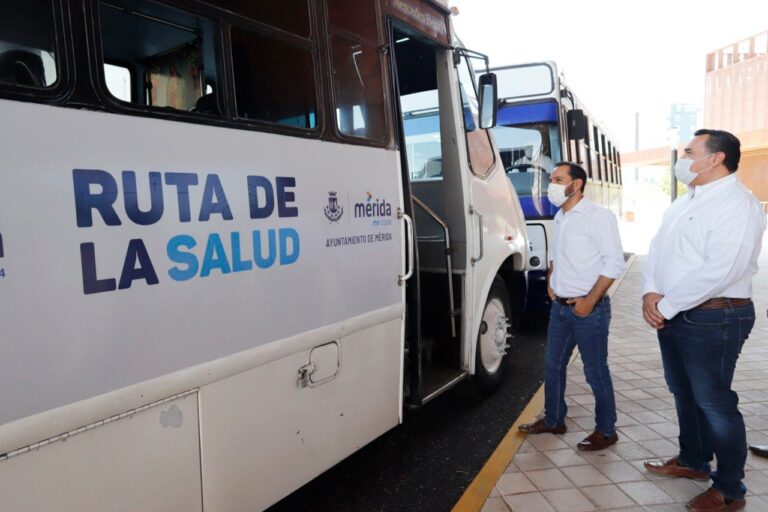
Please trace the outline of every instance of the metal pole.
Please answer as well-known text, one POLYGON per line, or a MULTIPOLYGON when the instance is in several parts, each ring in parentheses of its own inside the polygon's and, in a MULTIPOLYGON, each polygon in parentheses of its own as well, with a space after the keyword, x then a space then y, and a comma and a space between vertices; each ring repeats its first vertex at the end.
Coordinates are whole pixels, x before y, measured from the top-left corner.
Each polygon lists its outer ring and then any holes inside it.
MULTIPOLYGON (((639 151, 639 140, 640 118, 640 113, 636 111, 635 116, 635 152, 639 151)), ((636 166, 634 169, 635 173, 635 183, 639 182, 639 167, 636 166)))
POLYGON ((671 149, 671 178, 670 182, 671 186, 671 200, 674 201, 677 197, 677 179, 674 170, 678 157, 678 151, 676 146, 671 149))

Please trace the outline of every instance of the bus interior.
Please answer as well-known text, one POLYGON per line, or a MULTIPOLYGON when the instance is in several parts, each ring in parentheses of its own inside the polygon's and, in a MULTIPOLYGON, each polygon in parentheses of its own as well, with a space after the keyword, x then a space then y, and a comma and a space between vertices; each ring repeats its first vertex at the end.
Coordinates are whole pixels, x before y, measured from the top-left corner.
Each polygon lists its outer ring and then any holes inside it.
POLYGON ((216 86, 216 50, 214 46, 216 26, 212 21, 171 7, 146 1, 120 0, 100 1, 101 36, 104 56, 106 85, 113 96, 120 100, 142 106, 148 106, 215 114, 220 112, 214 93, 216 86))
MULTIPOLYGON (((54 50, 55 35, 52 30, 29 31, 25 25, 18 23, 12 16, 0 16, 0 83, 37 88, 49 87, 57 81, 54 50)), ((25 19, 30 19, 40 27, 52 27, 53 12, 50 8, 46 9, 48 2, 44 0, 26 0, 13 6, 12 11, 21 12, 25 19)))

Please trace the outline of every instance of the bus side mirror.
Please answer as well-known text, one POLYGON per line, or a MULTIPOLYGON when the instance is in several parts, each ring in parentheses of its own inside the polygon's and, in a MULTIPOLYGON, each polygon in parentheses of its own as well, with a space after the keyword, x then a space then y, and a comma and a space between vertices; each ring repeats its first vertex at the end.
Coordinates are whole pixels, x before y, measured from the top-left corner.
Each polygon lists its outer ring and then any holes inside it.
POLYGON ((567 111, 567 120, 568 138, 571 140, 581 140, 585 138, 587 131, 587 125, 585 116, 583 110, 579 109, 575 109, 567 111))
POLYGON ((480 76, 478 84, 479 86, 479 123, 481 129, 488 129, 494 127, 497 122, 498 93, 496 75, 493 73, 487 73, 480 76))

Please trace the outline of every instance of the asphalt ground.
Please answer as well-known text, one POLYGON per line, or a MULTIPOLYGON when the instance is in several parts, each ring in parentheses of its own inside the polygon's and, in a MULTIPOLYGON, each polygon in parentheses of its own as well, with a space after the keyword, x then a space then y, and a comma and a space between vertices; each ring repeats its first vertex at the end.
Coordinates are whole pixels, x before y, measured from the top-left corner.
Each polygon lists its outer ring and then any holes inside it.
POLYGON ((510 348, 506 380, 494 394, 483 399, 477 397, 470 381, 466 381, 419 409, 406 412, 404 422, 270 508, 268 512, 329 512, 450 511, 485 463, 543 381, 546 334, 546 317, 532 317, 525 320, 510 348))

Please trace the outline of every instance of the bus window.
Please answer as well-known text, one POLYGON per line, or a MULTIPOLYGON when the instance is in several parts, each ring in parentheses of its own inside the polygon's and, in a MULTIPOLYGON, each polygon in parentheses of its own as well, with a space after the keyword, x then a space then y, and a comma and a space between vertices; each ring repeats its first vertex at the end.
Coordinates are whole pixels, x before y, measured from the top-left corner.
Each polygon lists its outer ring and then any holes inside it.
POLYGON ((376 17, 376 8, 370 0, 327 0, 330 27, 332 32, 342 29, 357 35, 362 38, 366 39, 370 42, 376 42, 379 40, 376 17))
MULTIPOLYGON (((573 141, 569 141, 569 139, 566 135, 562 140, 565 142, 565 146, 563 148, 563 160, 573 162, 575 161, 575 155, 573 149, 573 141)), ((567 112, 564 106, 561 105, 560 114, 559 125, 559 129, 561 134, 567 134, 567 112)))
POLYGON ((591 153, 594 165, 595 171, 595 178, 601 181, 605 179, 605 173, 600 164, 600 158, 599 141, 598 128, 595 126, 593 126, 593 135, 591 147, 591 153))
POLYGON ((589 124, 588 118, 584 121, 587 123, 587 128, 585 131, 585 136, 582 142, 583 145, 585 164, 584 166, 587 171, 589 179, 595 179, 592 163, 592 153, 590 139, 590 133, 588 128, 589 124))
POLYGON ((604 143, 604 148, 606 148, 605 158, 608 171, 609 175, 609 181, 614 184, 614 168, 612 158, 611 144, 609 140, 605 142, 605 137, 603 137, 604 143))
POLYGON ((307 0, 282 0, 278 2, 246 0, 217 0, 210 3, 246 17, 295 34, 307 38, 310 34, 310 18, 307 0))
POLYGON ((330 25, 330 44, 332 57, 337 126, 342 135, 383 141, 387 134, 386 128, 381 56, 378 50, 377 24, 375 15, 376 8, 374 0, 327 0, 330 25))
POLYGON ((608 144, 608 158, 610 159, 613 178, 613 183, 618 183, 617 168, 615 158, 615 149, 611 141, 609 139, 608 144))
POLYGON ((478 100, 472 71, 468 59, 464 57, 458 67, 463 116, 468 150, 470 167, 473 173, 480 175, 486 175, 493 166, 495 159, 495 154, 492 148, 487 130, 478 128, 478 100))
POLYGON ((132 100, 131 86, 132 82, 131 72, 127 67, 105 63, 104 68, 106 83, 108 90, 113 96, 122 101, 129 102, 132 100))
POLYGON ((603 169, 604 179, 610 183, 611 181, 611 173, 608 156, 606 149, 606 140, 604 135, 602 132, 599 134, 600 140, 600 157, 602 169, 603 169))
POLYGON ((53 86, 57 79, 55 41, 54 13, 52 0, 7 0, 2 3, 2 15, 0 15, 0 84, 38 88, 47 88, 53 86))
POLYGON ((104 71, 108 91, 118 99, 145 106, 206 113, 219 113, 215 98, 208 98, 204 93, 206 82, 216 83, 216 74, 214 37, 217 26, 210 20, 149 0, 105 0, 100 2, 100 18, 104 63, 115 63, 134 72, 128 74, 134 79, 131 84, 131 95, 117 94, 111 86, 120 79, 120 72, 106 64, 104 71))
POLYGON ((238 116, 244 119, 262 121, 306 129, 313 129, 317 127, 317 112, 314 64, 310 49, 287 43, 257 32, 233 26, 231 30, 231 37, 237 111, 238 116))
POLYGON ((580 140, 570 140, 569 144, 571 148, 570 151, 570 155, 569 159, 574 162, 578 163, 583 166, 585 165, 582 159, 582 154, 581 147, 584 141, 580 140))
POLYGON ((443 159, 441 139, 441 116, 436 79, 436 64, 434 48, 415 38, 401 37, 396 43, 395 51, 402 117, 404 141, 403 150, 406 156, 411 180, 417 181, 443 178, 443 159))

